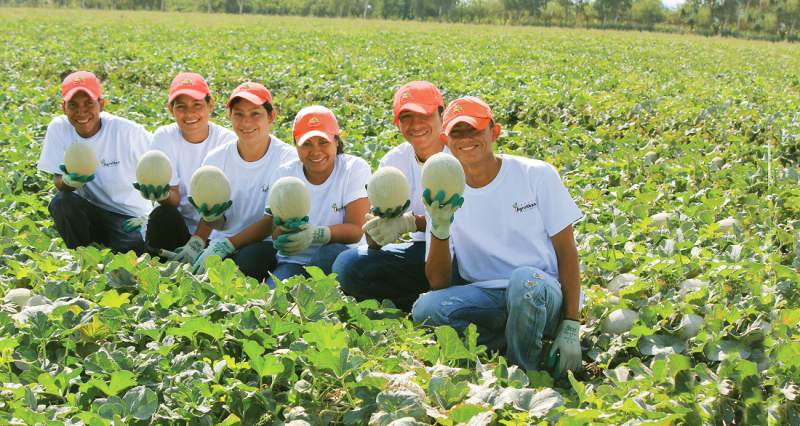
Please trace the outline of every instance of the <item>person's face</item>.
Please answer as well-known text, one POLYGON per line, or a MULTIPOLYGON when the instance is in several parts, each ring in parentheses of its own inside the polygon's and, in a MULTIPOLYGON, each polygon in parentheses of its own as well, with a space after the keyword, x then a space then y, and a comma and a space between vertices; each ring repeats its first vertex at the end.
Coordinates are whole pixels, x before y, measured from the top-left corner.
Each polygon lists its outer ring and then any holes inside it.
POLYGON ((407 141, 417 150, 424 150, 433 145, 440 143, 438 138, 442 130, 442 119, 437 110, 429 114, 423 114, 411 111, 403 111, 398 116, 398 127, 403 137, 407 141))
POLYGON ((337 154, 337 146, 336 141, 331 142, 320 136, 313 136, 297 146, 298 156, 307 172, 319 175, 329 174, 333 170, 335 158, 337 154))
POLYGON ((244 99, 240 99, 231 109, 230 114, 230 118, 234 132, 235 132, 240 142, 245 143, 268 140, 272 124, 274 120, 274 115, 268 113, 263 105, 256 104, 244 99))
POLYGON ((492 145, 499 135, 500 131, 500 126, 496 124, 480 130, 476 129, 470 125, 462 122, 455 125, 447 137, 447 144, 451 152, 465 167, 478 165, 485 161, 493 159, 494 155, 492 149, 492 145))
POLYGON ((68 100, 62 103, 62 108, 70 123, 81 137, 87 138, 92 136, 98 132, 100 128, 100 114, 103 110, 104 100, 102 99, 97 100, 92 98, 84 91, 79 91, 68 100))
POLYGON ((183 134, 192 134, 198 132, 205 132, 207 129, 210 115, 213 110, 213 100, 206 103, 205 99, 195 99, 188 95, 179 95, 173 102, 169 109, 183 134))

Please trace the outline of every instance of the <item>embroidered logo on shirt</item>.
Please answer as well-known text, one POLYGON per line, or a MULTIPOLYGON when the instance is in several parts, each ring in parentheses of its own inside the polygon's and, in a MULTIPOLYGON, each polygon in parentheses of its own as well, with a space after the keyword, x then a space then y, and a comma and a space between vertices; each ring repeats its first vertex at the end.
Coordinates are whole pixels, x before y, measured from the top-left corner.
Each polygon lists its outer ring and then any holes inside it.
POLYGON ((267 193, 269 190, 269 184, 266 184, 261 186, 261 191, 265 193, 267 193))
POLYGON ((332 210, 336 213, 340 212, 345 209, 344 208, 344 207, 337 206, 336 202, 331 205, 332 210))
POLYGON ((106 159, 101 159, 100 163, 105 167, 109 167, 116 166, 120 164, 120 161, 115 160, 109 161, 104 160, 106 159))
POLYGON ((522 204, 515 202, 512 206, 512 207, 516 213, 520 213, 534 208, 537 206, 536 202, 525 202, 522 204))

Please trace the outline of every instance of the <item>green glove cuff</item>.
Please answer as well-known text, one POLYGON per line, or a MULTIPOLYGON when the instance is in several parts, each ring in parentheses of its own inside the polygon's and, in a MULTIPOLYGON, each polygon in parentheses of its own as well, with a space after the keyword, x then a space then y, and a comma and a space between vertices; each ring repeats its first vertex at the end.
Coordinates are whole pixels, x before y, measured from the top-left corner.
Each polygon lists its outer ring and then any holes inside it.
POLYGON ((384 211, 374 206, 370 211, 374 216, 385 218, 392 218, 400 216, 407 210, 410 205, 410 200, 406 200, 403 205, 388 209, 384 211))

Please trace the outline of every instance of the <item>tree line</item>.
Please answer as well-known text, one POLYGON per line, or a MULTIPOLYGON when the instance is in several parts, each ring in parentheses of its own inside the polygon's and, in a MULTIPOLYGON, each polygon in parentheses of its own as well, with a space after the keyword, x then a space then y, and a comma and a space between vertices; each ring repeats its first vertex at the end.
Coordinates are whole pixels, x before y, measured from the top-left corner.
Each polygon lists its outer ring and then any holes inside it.
POLYGON ((688 0, 675 9, 667 9, 660 0, 0 0, 0 5, 10 6, 57 7, 119 9, 248 14, 289 15, 375 19, 387 19, 527 25, 650 30, 673 32, 690 32, 702 34, 793 41, 800 40, 800 0, 688 0))

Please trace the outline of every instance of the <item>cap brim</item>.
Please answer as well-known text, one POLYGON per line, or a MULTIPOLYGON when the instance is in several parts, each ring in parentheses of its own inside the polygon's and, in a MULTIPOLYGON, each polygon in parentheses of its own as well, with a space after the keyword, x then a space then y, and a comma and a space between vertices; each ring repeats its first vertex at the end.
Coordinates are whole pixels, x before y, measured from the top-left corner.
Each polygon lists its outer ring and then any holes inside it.
POLYGON ((196 100, 203 100, 208 93, 192 89, 180 89, 169 95, 168 99, 168 103, 170 103, 176 98, 181 95, 187 95, 196 100))
POLYGON ((322 131, 317 130, 313 130, 307 132, 297 139, 296 145, 301 145, 309 139, 315 136, 322 137, 332 143, 334 142, 334 137, 322 131))
POLYGON ((400 114, 405 111, 409 111, 417 113, 426 115, 430 114, 435 111, 438 107, 438 105, 418 103, 408 102, 410 103, 403 104, 400 108, 396 110, 394 117, 395 124, 397 124, 398 120, 400 114))
POLYGON ((248 92, 240 92, 231 97, 228 102, 226 106, 229 109, 231 104, 234 99, 239 98, 245 99, 253 103, 258 105, 262 105, 268 101, 263 99, 256 95, 252 93, 248 92))
POLYGON ((99 99, 99 95, 94 93, 86 87, 75 87, 69 91, 62 97, 64 101, 68 101, 76 94, 81 91, 85 92, 88 95, 95 100, 99 99))
POLYGON ((457 124, 461 123, 465 123, 478 130, 482 130, 486 128, 489 124, 491 120, 490 118, 483 118, 468 116, 459 116, 449 121, 445 126, 444 132, 449 135, 453 127, 457 124))

